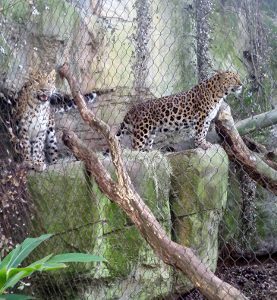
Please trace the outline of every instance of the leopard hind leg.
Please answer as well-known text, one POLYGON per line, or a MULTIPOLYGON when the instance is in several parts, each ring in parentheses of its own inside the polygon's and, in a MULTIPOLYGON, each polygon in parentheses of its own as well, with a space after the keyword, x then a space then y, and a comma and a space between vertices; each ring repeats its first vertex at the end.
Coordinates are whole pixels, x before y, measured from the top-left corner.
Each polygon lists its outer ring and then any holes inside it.
POLYGON ((131 134, 131 131, 127 123, 123 121, 120 125, 120 127, 117 132, 116 135, 119 140, 120 141, 122 137, 122 136, 131 134))
POLYGON ((211 120, 210 120, 207 118, 201 118, 195 125, 195 144, 196 146, 201 148, 204 150, 206 150, 212 146, 212 144, 206 140, 206 137, 210 126, 211 120))
POLYGON ((147 151, 151 150, 152 148, 155 136, 155 133, 151 128, 147 131, 146 131, 142 129, 136 128, 133 132, 132 148, 136 150, 147 151))
MULTIPOLYGON (((116 133, 116 136, 118 139, 120 143, 122 138, 124 135, 129 135, 130 133, 130 129, 129 129, 127 124, 123 121, 120 125, 120 126, 116 133)), ((104 150, 102 154, 105 156, 108 156, 110 152, 110 149, 108 148, 104 150)))

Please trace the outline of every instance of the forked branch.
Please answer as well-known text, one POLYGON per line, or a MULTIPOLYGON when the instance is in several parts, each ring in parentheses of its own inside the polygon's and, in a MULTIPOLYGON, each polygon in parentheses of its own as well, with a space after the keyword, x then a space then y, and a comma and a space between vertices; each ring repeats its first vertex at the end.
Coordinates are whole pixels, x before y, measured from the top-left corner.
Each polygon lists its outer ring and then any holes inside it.
POLYGON ((102 134, 107 140, 110 147, 112 157, 112 161, 115 167, 118 181, 116 182, 112 180, 108 172, 99 160, 96 154, 85 145, 73 132, 65 131, 63 135, 63 141, 69 147, 76 157, 84 162, 88 171, 92 174, 103 193, 104 193, 123 210, 124 210, 157 255, 167 264, 181 270, 202 293, 209 299, 226 299, 224 300, 233 299, 234 300, 247 299, 240 291, 217 277, 201 261, 193 252, 190 248, 184 247, 172 241, 168 236, 151 211, 146 205, 135 190, 127 173, 123 163, 121 147, 117 140, 111 133, 108 126, 96 117, 87 107, 74 78, 69 70, 69 66, 66 64, 59 69, 60 74, 67 79, 81 115, 85 122, 102 134))
POLYGON ((222 144, 230 159, 241 165, 244 171, 248 173, 248 175, 258 183, 275 194, 277 194, 277 173, 275 169, 275 163, 268 160, 266 161, 262 159, 260 155, 252 151, 247 147, 236 128, 231 112, 230 107, 225 103, 221 109, 216 122, 216 127, 218 132, 221 136, 223 141, 222 144))

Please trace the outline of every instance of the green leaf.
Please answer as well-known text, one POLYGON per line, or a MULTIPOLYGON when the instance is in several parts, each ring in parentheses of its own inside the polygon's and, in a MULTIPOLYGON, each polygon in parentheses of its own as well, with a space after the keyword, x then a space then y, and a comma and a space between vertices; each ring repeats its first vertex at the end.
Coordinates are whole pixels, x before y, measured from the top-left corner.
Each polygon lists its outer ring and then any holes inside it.
POLYGON ((7 281, 4 285, 0 291, 0 293, 3 293, 6 289, 11 288, 15 285, 22 279, 32 274, 34 272, 31 270, 25 270, 16 274, 8 280, 7 281))
POLYGON ((3 295, 0 295, 0 300, 24 300, 35 299, 34 297, 25 295, 15 294, 7 294, 3 295))
POLYGON ((7 280, 11 279, 13 277, 17 274, 21 272, 23 272, 29 276, 28 274, 30 274, 37 271, 46 271, 55 270, 63 268, 64 268, 67 266, 63 263, 58 263, 52 262, 54 263, 42 262, 36 262, 24 268, 10 268, 7 274, 7 280))
POLYGON ((30 266, 23 268, 16 268, 10 269, 10 270, 9 278, 0 290, 1 294, 2 293, 9 288, 13 287, 22 279, 29 276, 33 273, 37 271, 51 271, 66 268, 66 265, 62 263, 50 263, 50 264, 46 262, 47 263, 38 264, 31 267, 30 266))
POLYGON ((68 267, 67 266, 67 265, 63 263, 50 263, 46 262, 39 271, 52 271, 64 268, 68 267))
POLYGON ((28 267, 32 267, 38 270, 39 270, 42 265, 48 261, 49 261, 49 259, 54 255, 52 254, 49 255, 41 259, 30 264, 28 267))
POLYGON ((11 279, 11 278, 15 276, 19 273, 22 272, 26 272, 24 273, 29 274, 35 271, 36 271, 36 269, 27 267, 23 267, 25 268, 10 268, 7 273, 7 281, 11 279))
POLYGON ((20 245, 17 245, 16 248, 11 251, 2 261, 0 265, 0 291, 1 289, 5 283, 7 279, 7 266, 11 261, 20 251, 20 245))
POLYGON ((38 271, 44 271, 55 270, 59 269, 67 267, 66 266, 66 265, 62 263, 50 262, 49 263, 49 259, 54 255, 52 254, 50 254, 42 259, 31 264, 27 267, 32 267, 36 269, 38 271))
POLYGON ((59 263, 76 262, 97 262, 106 260, 102 257, 84 253, 64 253, 66 254, 61 254, 53 256, 48 262, 49 263, 55 262, 59 263))
POLYGON ((33 263, 26 267, 18 267, 27 256, 37 247, 44 241, 50 238, 53 234, 46 234, 36 238, 29 238, 25 239, 23 243, 19 245, 8 254, 0 263, 0 293, 3 293, 6 289, 14 287, 20 280, 28 276, 37 271, 51 271, 56 270, 67 267, 64 263, 71 262, 97 262, 106 260, 102 257, 83 253, 69 253, 57 255, 54 256, 51 254, 33 263))
POLYGON ((50 234, 41 235, 41 236, 37 238, 29 238, 25 239, 23 243, 20 246, 19 244, 20 250, 21 251, 17 251, 12 257, 6 266, 8 268, 13 267, 17 267, 30 253, 44 241, 48 239, 53 235, 51 234, 50 234))
POLYGON ((16 274, 22 271, 38 271, 42 268, 43 264, 49 260, 52 256, 52 254, 50 254, 42 259, 35 262, 26 267, 22 268, 9 268, 6 272, 6 280, 10 278, 16 274))
POLYGON ((0 271, 3 271, 1 270, 6 269, 6 267, 8 264, 12 259, 12 257, 14 257, 19 254, 20 249, 20 245, 17 245, 16 248, 15 248, 4 258, 0 264, 0 271))

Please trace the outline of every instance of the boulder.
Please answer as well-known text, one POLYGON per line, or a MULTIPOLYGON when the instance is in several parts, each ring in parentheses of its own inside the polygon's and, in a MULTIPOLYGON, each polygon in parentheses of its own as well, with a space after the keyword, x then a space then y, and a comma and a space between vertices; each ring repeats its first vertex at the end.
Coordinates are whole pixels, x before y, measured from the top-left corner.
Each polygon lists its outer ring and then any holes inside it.
MULTIPOLYGON (((193 248, 195 252, 212 271, 215 271, 217 265, 218 251, 218 231, 227 199, 228 175, 228 158, 224 150, 219 145, 213 145, 211 148, 205 151, 199 148, 194 150, 189 150, 182 153, 176 153, 168 155, 172 168, 171 201, 172 216, 173 224, 172 228, 174 237, 177 242, 182 245, 193 248)), ((189 289, 191 285, 179 272, 176 276, 175 290, 182 292, 189 289)))
MULTIPOLYGON (((108 262, 94 264, 78 264, 54 275, 49 275, 36 285, 43 295, 55 281, 61 291, 71 299, 82 297, 89 299, 152 299, 169 295, 173 292, 190 290, 191 286, 184 277, 162 262, 154 253, 125 214, 101 192, 95 182, 87 176, 80 162, 66 162, 62 164, 50 167, 47 172, 29 175, 29 190, 35 202, 36 214, 33 220, 34 235, 38 235, 40 231, 56 233, 56 237, 40 251, 40 257, 51 253, 81 251, 104 256, 108 262), (73 284, 79 277, 84 278, 81 291, 73 284), (71 282, 72 290, 68 288, 67 282, 71 282)), ((200 149, 173 154, 166 156, 157 151, 141 152, 124 150, 124 156, 128 172, 136 189, 170 236, 179 243, 192 248, 213 271, 216 267, 218 226, 226 200, 228 160, 224 151, 219 146, 214 146, 206 152, 200 149)), ((114 169, 109 158, 104 158, 103 163, 115 179, 114 169)), ((58 293, 57 289, 51 292, 58 293)))
MULTIPOLYGON (((40 231, 57 233, 52 242, 45 246, 39 253, 40 257, 52 253, 79 251, 105 256, 107 263, 89 264, 84 265, 78 264, 73 268, 60 272, 56 275, 48 275, 48 279, 44 278, 42 282, 37 282, 36 286, 43 296, 54 281, 68 298, 74 297, 78 294, 75 290, 71 292, 66 283, 75 281, 81 276, 85 276, 88 282, 83 281, 82 297, 89 299, 113 299, 122 297, 126 299, 148 299, 152 297, 169 294, 172 280, 172 270, 159 259, 143 239, 135 227, 120 209, 105 196, 100 191, 94 181, 89 179, 85 174, 82 164, 78 162, 67 163, 52 166, 44 173, 29 175, 29 190, 35 202, 36 210, 36 215, 33 221, 34 235, 38 235, 40 231)), ((136 152, 126 154, 126 164, 133 183, 137 190, 170 235, 171 225, 169 202, 170 178, 170 166, 166 158, 157 152, 141 153, 136 152)), ((110 161, 107 157, 103 162, 113 176, 114 171, 110 161)), ((53 294, 59 291, 52 291, 53 294)))

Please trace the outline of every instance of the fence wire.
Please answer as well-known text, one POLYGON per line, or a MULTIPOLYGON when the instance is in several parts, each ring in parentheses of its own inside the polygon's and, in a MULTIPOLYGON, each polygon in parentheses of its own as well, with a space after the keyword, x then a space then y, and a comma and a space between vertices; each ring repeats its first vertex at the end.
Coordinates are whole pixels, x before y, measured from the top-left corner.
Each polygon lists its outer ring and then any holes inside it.
MULTIPOLYGON (((274 173, 277 142, 276 116, 277 36, 277 2, 273 0, 176 0, 172 1, 118 0, 0 0, 0 161, 0 198, 0 239, 1 259, 12 249, 27 237, 53 232, 54 237, 30 258, 29 262, 52 253, 85 252, 103 256, 108 262, 89 264, 75 264, 62 271, 35 274, 15 287, 11 292, 31 294, 39 299, 206 299, 178 270, 166 265, 152 250, 126 215, 100 191, 94 179, 87 174, 81 162, 76 159, 62 141, 63 129, 73 130, 92 150, 96 151, 105 167, 115 177, 110 155, 106 153, 107 143, 102 136, 83 122, 66 82, 56 74, 55 91, 48 100, 54 116, 59 158, 55 164, 47 163, 46 169, 40 172, 27 170, 11 138, 10 126, 16 133, 21 125, 14 112, 19 110, 22 92, 28 83, 37 89, 41 86, 36 74, 47 74, 67 61, 79 83, 89 108, 116 133, 125 115, 133 105, 188 90, 220 70, 238 72, 244 88, 239 98, 228 96, 226 100, 232 109, 232 115, 237 125, 247 118, 247 126, 242 127, 244 141, 249 149, 269 161, 274 173), (251 127, 254 116, 265 112, 257 126, 251 127)), ((183 131, 157 134, 151 151, 134 151, 129 136, 121 141, 124 152, 124 161, 135 188, 171 238, 182 245, 191 247, 201 259, 218 277, 239 289, 250 299, 277 299, 277 271, 276 261, 277 243, 277 207, 274 193, 258 184, 239 161, 229 159, 222 147, 217 145, 205 150, 195 148, 192 142, 193 132, 183 131)), ((34 117, 31 121, 33 128, 41 126, 34 117)), ((209 132, 216 131, 213 122, 209 132)), ((38 121, 44 122, 43 113, 38 121)), ((216 139, 219 145, 224 141, 216 139)))

